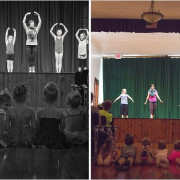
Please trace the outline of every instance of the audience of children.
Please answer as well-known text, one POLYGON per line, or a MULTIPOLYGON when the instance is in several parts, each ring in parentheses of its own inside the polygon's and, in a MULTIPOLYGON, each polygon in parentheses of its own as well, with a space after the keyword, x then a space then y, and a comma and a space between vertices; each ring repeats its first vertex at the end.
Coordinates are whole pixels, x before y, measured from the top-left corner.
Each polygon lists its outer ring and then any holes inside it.
POLYGON ((155 160, 157 167, 166 168, 170 167, 169 166, 169 162, 167 157, 168 155, 168 149, 166 149, 166 141, 164 140, 160 140, 158 143, 158 150, 155 151, 155 160))
POLYGON ((142 164, 150 165, 154 164, 154 160, 152 154, 152 150, 150 146, 150 138, 146 137, 145 136, 142 140, 142 146, 138 148, 137 147, 136 155, 135 164, 141 165, 142 164))
POLYGON ((42 110, 38 111, 37 116, 37 132, 34 140, 34 144, 35 146, 53 148, 62 148, 65 146, 66 140, 64 133, 63 134, 64 129, 64 125, 61 119, 61 114, 56 107, 56 103, 58 99, 58 90, 57 85, 52 82, 49 83, 45 85, 43 96, 44 94, 44 100, 46 103, 46 105, 42 110))
POLYGON ((80 108, 81 100, 82 98, 79 92, 77 91, 71 91, 67 96, 66 101, 69 108, 62 113, 62 121, 63 121, 65 126, 64 131, 66 135, 66 138, 67 142, 72 142, 75 144, 85 144, 88 140, 88 121, 87 116, 84 110, 80 108))
POLYGON ((174 142, 174 148, 170 153, 168 156, 168 158, 169 162, 170 162, 180 165, 180 140, 178 140, 174 142))
POLYGON ((6 113, 8 109, 11 105, 12 103, 12 99, 10 95, 8 90, 6 89, 5 89, 1 91, 0 94, 0 146, 5 147, 7 146, 6 139, 7 141, 6 137, 7 133, 5 129, 5 125, 6 113))
POLYGON ((25 104, 26 100, 28 96, 28 92, 27 87, 23 84, 17 84, 14 89, 13 92, 13 98, 15 102, 15 105, 10 107, 7 112, 6 119, 6 128, 8 132, 8 136, 7 143, 8 146, 32 146, 33 142, 32 141, 36 127, 36 123, 35 114, 33 110, 25 104))
POLYGON ((126 145, 122 146, 121 151, 121 155, 119 159, 120 160, 115 161, 115 166, 116 170, 125 170, 130 168, 134 162, 136 155, 136 149, 133 144, 134 142, 134 137, 132 135, 128 134, 126 134, 125 139, 125 144, 126 145))
POLYGON ((107 139, 104 144, 100 147, 98 154, 97 161, 97 165, 102 166, 107 166, 113 162, 114 162, 114 161, 117 157, 118 153, 116 149, 116 144, 113 138, 107 138, 107 139))
POLYGON ((58 100, 58 90, 57 85, 52 82, 47 83, 44 89, 44 101, 46 102, 46 106, 42 110, 38 111, 37 116, 37 122, 33 109, 26 105, 26 101, 28 97, 28 90, 25 84, 20 83, 15 85, 12 96, 14 101, 13 106, 11 106, 12 102, 11 96, 7 89, 1 91, 0 94, 0 146, 5 147, 34 147, 57 148, 62 148, 67 147, 67 142, 78 144, 87 144, 88 140, 88 120, 85 111, 80 108, 81 100, 81 96, 79 92, 75 91, 70 92, 67 97, 67 103, 69 107, 66 111, 60 112, 56 107, 56 103, 58 100))
POLYGON ((101 118, 103 115, 106 119, 106 127, 110 127, 111 125, 112 119, 112 115, 113 114, 109 113, 109 109, 110 110, 112 106, 112 102, 109 100, 105 100, 107 101, 104 101, 102 105, 103 105, 103 109, 101 110, 99 110, 101 118))

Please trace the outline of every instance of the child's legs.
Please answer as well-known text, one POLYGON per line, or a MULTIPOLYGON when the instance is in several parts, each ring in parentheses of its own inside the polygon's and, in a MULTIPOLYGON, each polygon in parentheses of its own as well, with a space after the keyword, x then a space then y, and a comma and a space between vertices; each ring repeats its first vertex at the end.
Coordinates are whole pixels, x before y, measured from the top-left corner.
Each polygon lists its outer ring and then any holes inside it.
POLYGON ((97 165, 101 166, 103 163, 102 155, 103 154, 99 153, 97 159, 97 165))
POLYGON ((152 159, 151 155, 149 151, 145 151, 147 152, 147 159, 146 164, 151 165, 153 164, 153 157, 152 159))
POLYGON ((126 117, 127 119, 128 117, 128 104, 125 104, 124 107, 124 114, 126 117))
POLYGON ((131 167, 134 161, 134 158, 130 157, 128 157, 127 160, 129 160, 130 164, 130 168, 131 167))
POLYGON ((32 49, 31 54, 32 52, 32 71, 35 72, 35 65, 37 57, 37 46, 34 46, 32 49))
POLYGON ((83 64, 84 70, 87 70, 87 58, 85 59, 83 59, 83 64))
POLYGON ((60 53, 59 56, 59 72, 61 72, 62 68, 62 63, 63 53, 60 53))
POLYGON ((11 71, 10 64, 10 60, 7 60, 7 71, 10 72, 11 72, 10 69, 11 71))
POLYGON ((121 115, 123 119, 124 116, 124 104, 121 104, 120 107, 121 115))
POLYGON ((118 162, 119 162, 120 165, 124 165, 126 161, 126 159, 121 157, 118 162))
POLYGON ((55 53, 55 57, 56 63, 56 71, 58 74, 59 70, 59 55, 56 51, 55 53))
POLYGON ((108 166, 111 162, 112 158, 110 153, 107 158, 104 160, 103 164, 104 166, 108 166))
POLYGON ((143 161, 141 157, 142 151, 143 151, 142 148, 138 148, 136 154, 135 164, 138 164, 139 165, 143 163, 143 161))
POLYGON ((154 111, 153 107, 153 103, 151 102, 149 102, 150 114, 153 115, 154 111))
POLYGON ((14 61, 12 60, 10 60, 9 64, 10 62, 10 72, 13 72, 13 65, 14 61))
POLYGON ((154 116, 156 109, 157 105, 156 101, 154 104, 153 102, 153 114, 154 116))
POLYGON ((82 59, 78 58, 78 71, 80 72, 82 69, 82 59))

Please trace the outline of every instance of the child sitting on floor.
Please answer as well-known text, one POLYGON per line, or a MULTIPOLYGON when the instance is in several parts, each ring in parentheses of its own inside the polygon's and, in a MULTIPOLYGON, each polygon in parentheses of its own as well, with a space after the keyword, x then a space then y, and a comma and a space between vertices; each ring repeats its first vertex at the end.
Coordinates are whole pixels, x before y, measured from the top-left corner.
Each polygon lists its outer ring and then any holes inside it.
POLYGON ((125 144, 122 148, 121 151, 121 155, 118 161, 115 162, 115 166, 116 170, 124 170, 129 169, 132 165, 135 159, 136 153, 136 149, 133 145, 134 141, 134 137, 129 134, 126 134, 125 139, 125 144))
POLYGON ((8 90, 6 88, 4 91, 3 89, 0 93, 0 146, 5 147, 7 147, 6 140, 6 136, 7 134, 5 130, 5 126, 6 112, 11 105, 12 103, 12 99, 10 95, 8 90))
POLYGON ((27 93, 27 87, 23 84, 17 84, 14 89, 13 92, 13 98, 15 101, 15 105, 10 107, 7 112, 6 119, 6 126, 8 133, 8 138, 7 142, 8 146, 24 146, 22 147, 32 146, 32 140, 36 126, 36 123, 34 111, 29 107, 25 105, 25 102, 28 96, 27 93))
POLYGON ((175 163, 179 165, 180 165, 180 140, 178 140, 174 142, 174 148, 168 156, 169 163, 170 162, 175 163))
POLYGON ((154 160, 152 155, 152 151, 150 147, 150 139, 148 137, 144 137, 142 140, 142 147, 138 148, 136 152, 136 155, 135 164, 142 165, 140 164, 145 164, 150 165, 154 164, 154 160))
POLYGON ((166 144, 165 140, 160 140, 158 143, 158 150, 155 151, 155 159, 157 167, 165 168, 169 168, 169 162, 167 158, 168 153, 168 149, 166 149, 166 144))
POLYGON ((63 112, 62 117, 63 120, 65 125, 65 131, 67 143, 68 142, 76 144, 85 144, 88 140, 88 120, 85 111, 80 108, 81 100, 81 96, 79 92, 77 91, 71 91, 67 96, 66 101, 69 108, 63 112))
POLYGON ((63 130, 64 132, 64 126, 62 123, 61 118, 61 114, 57 108, 56 107, 56 103, 58 99, 58 90, 57 85, 52 82, 50 82, 46 84, 44 90, 44 100, 46 103, 46 107, 45 107, 37 113, 37 127, 38 131, 34 140, 34 145, 38 147, 51 148, 64 148, 65 146, 66 141, 64 140, 66 139, 63 130))
POLYGON ((111 138, 108 138, 104 144, 100 147, 97 159, 97 165, 102 166, 107 166, 113 162, 115 158, 115 157, 117 154, 115 141, 111 138))

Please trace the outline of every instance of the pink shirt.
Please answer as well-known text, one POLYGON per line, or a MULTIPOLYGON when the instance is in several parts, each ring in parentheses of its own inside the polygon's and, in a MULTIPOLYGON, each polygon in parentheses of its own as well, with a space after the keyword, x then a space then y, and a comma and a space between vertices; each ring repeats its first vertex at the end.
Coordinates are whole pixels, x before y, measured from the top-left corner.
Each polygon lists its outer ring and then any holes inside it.
POLYGON ((155 91, 155 95, 153 96, 154 97, 150 96, 150 94, 148 90, 149 96, 149 102, 157 102, 157 91, 155 91))
POLYGON ((176 158, 180 158, 180 151, 174 150, 168 155, 168 160, 171 162, 175 163, 176 159, 176 158))

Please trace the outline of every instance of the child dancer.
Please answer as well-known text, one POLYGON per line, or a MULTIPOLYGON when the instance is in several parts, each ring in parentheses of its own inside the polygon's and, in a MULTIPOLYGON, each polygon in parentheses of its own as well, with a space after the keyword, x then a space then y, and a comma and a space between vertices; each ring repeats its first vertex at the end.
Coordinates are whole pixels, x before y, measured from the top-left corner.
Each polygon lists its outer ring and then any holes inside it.
POLYGON ((38 44, 37 37, 39 31, 41 27, 41 19, 40 15, 36 12, 33 13, 38 16, 38 24, 36 28, 34 20, 30 20, 29 22, 29 26, 26 25, 26 20, 27 16, 31 14, 30 12, 29 12, 25 14, 23 21, 23 26, 27 35, 26 46, 26 55, 28 59, 29 63, 29 72, 35 72, 35 63, 37 56, 37 48, 38 44))
POLYGON ((34 145, 39 147, 52 148, 64 148, 65 144, 65 136, 63 132, 64 130, 64 125, 61 120, 61 114, 56 107, 56 103, 58 99, 58 90, 57 85, 52 82, 50 82, 46 84, 44 90, 44 100, 46 103, 46 107, 38 112, 37 115, 37 125, 38 131, 34 140, 34 145))
POLYGON ((85 144, 88 140, 88 123, 87 116, 85 112, 85 111, 80 108, 81 100, 81 96, 79 92, 77 91, 71 91, 67 96, 66 100, 69 107, 66 111, 63 112, 63 117, 65 124, 65 132, 67 141, 71 143, 71 142, 75 144, 85 144))
POLYGON ((107 166, 111 164, 116 157, 115 157, 117 154, 115 141, 111 138, 108 138, 106 141, 100 148, 97 159, 97 165, 102 166, 107 166))
POLYGON ((64 39, 68 32, 68 31, 64 24, 60 23, 61 27, 62 25, 65 30, 64 34, 62 34, 62 29, 58 29, 56 33, 56 36, 53 32, 54 27, 59 24, 57 23, 53 25, 50 31, 50 32, 54 39, 55 43, 55 51, 56 67, 56 72, 59 73, 61 72, 62 67, 63 51, 63 45, 64 39))
POLYGON ((17 84, 14 89, 13 92, 13 98, 15 102, 15 105, 9 108, 7 112, 6 121, 6 128, 8 132, 8 140, 7 142, 8 146, 21 146, 25 147, 32 146, 32 139, 34 131, 36 127, 36 123, 34 111, 29 107, 25 105, 25 102, 27 98, 27 87, 23 84, 17 84))
POLYGON ((78 71, 81 71, 83 68, 83 66, 85 71, 87 68, 87 52, 88 36, 89 36, 88 31, 87 29, 79 29, 76 34, 75 36, 79 43, 78 48, 78 58, 79 64, 78 71), (86 31, 86 35, 85 32, 82 31, 86 31), (80 31, 80 35, 79 33, 80 31))
POLYGON ((149 98, 150 117, 151 118, 155 117, 154 116, 157 105, 157 97, 162 104, 163 102, 160 98, 156 89, 155 88, 154 84, 151 84, 150 88, 148 92, 148 94, 146 100, 144 104, 146 104, 149 98))
POLYGON ((148 137, 144 137, 142 140, 142 147, 138 148, 136 154, 135 164, 141 165, 142 164, 152 165, 154 162, 154 160, 152 154, 152 150, 150 148, 150 139, 148 137))
POLYGON ((5 126, 6 112, 11 105, 12 103, 12 99, 7 89, 3 90, 0 93, 0 146, 5 147, 7 146, 6 141, 6 136, 7 134, 5 130, 5 126))
POLYGON ((7 71, 9 72, 13 72, 13 68, 14 56, 14 47, 16 39, 16 30, 14 28, 12 29, 14 32, 14 36, 12 35, 8 35, 8 33, 10 29, 9 26, 6 31, 5 37, 6 51, 7 67, 7 71))
POLYGON ((155 159, 157 167, 165 168, 169 168, 169 162, 167 158, 168 153, 168 149, 166 149, 166 142, 163 140, 162 140, 158 142, 158 150, 155 151, 155 159))
POLYGON ((170 154, 169 153, 168 158, 169 162, 176 163, 178 165, 180 165, 180 140, 178 140, 174 142, 174 150, 172 150, 170 154))
POLYGON ((128 97, 134 104, 134 100, 127 94, 126 95, 127 91, 126 89, 122 89, 122 92, 120 96, 114 100, 114 103, 121 98, 121 106, 120 104, 121 117, 124 118, 124 117, 128 118, 128 97))
POLYGON ((121 155, 118 161, 115 162, 115 166, 116 170, 124 170, 129 169, 132 165, 135 159, 136 153, 136 149, 133 145, 134 141, 134 137, 129 134, 126 134, 125 139, 125 144, 122 148, 121 151, 121 155))

